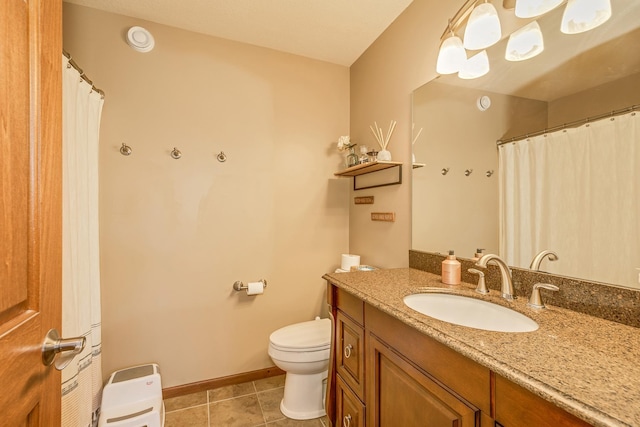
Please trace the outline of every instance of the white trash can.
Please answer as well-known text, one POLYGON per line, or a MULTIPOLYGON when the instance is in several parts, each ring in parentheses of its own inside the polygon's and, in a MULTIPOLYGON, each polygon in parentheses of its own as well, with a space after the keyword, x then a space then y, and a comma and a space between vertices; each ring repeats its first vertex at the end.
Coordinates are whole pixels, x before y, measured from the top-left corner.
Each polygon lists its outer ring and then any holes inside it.
POLYGON ((159 368, 158 364, 147 364, 124 369, 113 372, 103 390, 101 409, 98 427, 164 427, 164 406, 162 398, 162 388, 159 368))

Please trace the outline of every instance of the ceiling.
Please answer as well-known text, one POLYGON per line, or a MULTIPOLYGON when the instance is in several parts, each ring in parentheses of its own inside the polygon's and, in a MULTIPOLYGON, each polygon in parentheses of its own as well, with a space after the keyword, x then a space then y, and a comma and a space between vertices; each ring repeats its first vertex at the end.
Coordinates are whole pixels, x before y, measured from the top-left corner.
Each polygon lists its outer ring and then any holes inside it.
POLYGON ((63 0, 67 2, 209 35, 277 50, 346 66, 352 65, 358 58, 413 0, 179 0, 63 0))

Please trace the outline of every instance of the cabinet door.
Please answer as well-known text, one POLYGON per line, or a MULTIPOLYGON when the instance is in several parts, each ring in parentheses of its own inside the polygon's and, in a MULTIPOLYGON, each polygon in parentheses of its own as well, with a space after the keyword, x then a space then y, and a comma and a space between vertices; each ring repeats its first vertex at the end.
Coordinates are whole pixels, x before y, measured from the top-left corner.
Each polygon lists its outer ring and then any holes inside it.
POLYGON ((367 337, 367 426, 374 427, 416 426, 443 427, 473 427, 480 424, 480 411, 459 398, 433 379, 415 367, 371 334, 367 337))
POLYGON ((337 399, 336 404, 336 427, 364 427, 365 417, 365 407, 349 388, 339 376, 337 377, 336 392, 337 399))
POLYGON ((364 332, 362 327, 338 310, 336 320, 336 340, 337 344, 336 349, 336 364, 337 372, 352 389, 361 400, 364 396, 364 332))

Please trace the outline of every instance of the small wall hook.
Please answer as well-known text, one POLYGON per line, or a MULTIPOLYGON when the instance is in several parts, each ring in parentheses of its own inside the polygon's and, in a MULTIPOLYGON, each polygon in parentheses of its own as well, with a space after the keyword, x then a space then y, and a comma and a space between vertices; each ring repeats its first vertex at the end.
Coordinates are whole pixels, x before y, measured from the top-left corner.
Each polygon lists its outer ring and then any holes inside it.
POLYGON ((447 175, 448 171, 449 173, 450 168, 444 168, 441 170, 441 174, 443 175, 447 175))
POLYGON ((132 151, 131 147, 127 145, 125 144, 127 143, 122 143, 120 150, 119 150, 122 155, 127 156, 131 155, 132 151))
POLYGON ((473 169, 466 169, 464 173, 464 175, 468 177, 469 176, 473 173, 473 169))
POLYGON ((173 159, 180 159, 182 155, 182 154, 178 149, 174 147, 170 154, 173 159))
POLYGON ((485 177, 490 177, 494 174, 494 170, 490 170, 486 171, 485 175, 487 176, 485 177))
POLYGON ((225 155, 223 151, 221 151, 217 156, 217 160, 220 162, 225 162, 227 160, 227 156, 225 155))

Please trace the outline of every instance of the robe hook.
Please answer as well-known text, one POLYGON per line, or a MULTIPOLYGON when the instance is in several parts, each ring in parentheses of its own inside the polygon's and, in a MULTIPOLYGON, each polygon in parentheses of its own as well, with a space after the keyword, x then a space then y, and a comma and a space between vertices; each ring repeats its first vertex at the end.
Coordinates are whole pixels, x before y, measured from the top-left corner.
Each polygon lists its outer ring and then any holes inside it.
POLYGON ((125 156, 128 156, 132 154, 132 150, 130 146, 129 147, 126 143, 122 143, 122 145, 119 151, 120 151, 121 154, 125 156))
POLYGON ((174 147, 170 154, 173 159, 180 159, 182 155, 182 154, 178 149, 174 147))

